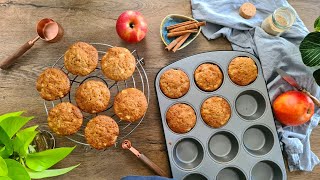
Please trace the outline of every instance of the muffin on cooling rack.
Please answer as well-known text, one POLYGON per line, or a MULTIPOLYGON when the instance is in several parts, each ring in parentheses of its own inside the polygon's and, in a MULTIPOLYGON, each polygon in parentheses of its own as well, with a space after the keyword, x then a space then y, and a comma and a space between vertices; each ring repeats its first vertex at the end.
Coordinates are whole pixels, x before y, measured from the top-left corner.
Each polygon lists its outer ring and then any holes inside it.
POLYGON ((194 75, 195 81, 197 85, 201 90, 208 91, 213 91, 217 89, 221 86, 223 79, 223 75, 219 67, 216 65, 209 63, 206 63, 202 64, 195 70, 194 75))
POLYGON ((103 115, 98 115, 89 121, 86 126, 85 131, 85 136, 87 143, 91 145, 94 148, 100 150, 100 149, 104 149, 111 146, 115 144, 118 136, 119 134, 119 128, 117 123, 110 117, 103 115))
POLYGON ((201 107, 201 114, 202 118, 206 124, 214 128, 218 128, 224 125, 229 121, 231 114, 231 109, 229 104, 224 98, 216 96, 214 96, 205 100, 201 107))
POLYGON ((128 49, 121 47, 113 47, 108 49, 106 53, 103 57, 101 61, 101 67, 103 72, 105 76, 111 79, 116 81, 120 81, 128 79, 134 72, 136 64, 135 58, 128 49))
POLYGON ((196 116, 195 112, 192 107, 186 104, 182 104, 181 103, 173 105, 169 108, 166 114, 166 120, 168 125, 171 130, 177 133, 186 133, 188 132, 195 126, 196 122, 196 116))
POLYGON ((114 105, 113 107, 116 115, 122 120, 130 122, 134 122, 142 118, 144 114, 145 114, 147 110, 148 104, 147 100, 143 92, 135 88, 128 88, 119 92, 116 96, 114 101, 114 105))
POLYGON ((103 111, 106 110, 110 99, 110 92, 108 88, 103 82, 95 80, 89 80, 80 85, 76 90, 75 99, 78 106, 82 111, 89 113, 98 113, 103 111))
POLYGON ((82 42, 76 42, 75 44, 71 45, 67 51, 65 52, 64 59, 64 64, 66 69, 71 73, 75 75, 85 76, 89 74, 95 70, 98 64, 98 53, 96 49, 96 48, 89 44, 82 42))
POLYGON ((171 98, 179 98, 186 94, 188 92, 190 85, 190 81, 186 73, 181 70, 175 69, 170 69, 166 71, 161 75, 159 83, 161 91, 168 97, 171 98))
POLYGON ((66 135, 70 135, 76 133, 80 128, 82 124, 83 120, 83 116, 81 112, 77 107, 72 104, 68 102, 62 102, 51 109, 48 115, 48 125, 51 130, 56 133, 56 134, 65 136, 66 135))
POLYGON ((47 68, 46 70, 41 73, 37 80, 36 84, 36 88, 42 98, 46 100, 51 101, 61 98, 62 98, 69 93, 70 89, 70 82, 67 75, 61 70, 56 68, 47 68))
POLYGON ((228 73, 231 80, 236 84, 241 86, 245 86, 251 83, 257 78, 258 72, 257 67, 255 63, 251 58, 247 57, 235 57, 230 63, 228 69, 228 73))

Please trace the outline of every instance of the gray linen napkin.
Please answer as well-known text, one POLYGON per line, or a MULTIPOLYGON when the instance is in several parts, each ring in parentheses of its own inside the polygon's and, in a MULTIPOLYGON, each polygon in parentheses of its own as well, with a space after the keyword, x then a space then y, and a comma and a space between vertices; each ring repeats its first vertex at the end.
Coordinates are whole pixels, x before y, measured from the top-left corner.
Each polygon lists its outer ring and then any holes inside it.
MULTIPOLYGON (((305 88, 313 94, 319 97, 320 91, 313 79, 311 70, 304 65, 301 58, 299 50, 299 45, 302 40, 309 32, 299 17, 297 17, 296 21, 290 30, 279 37, 272 36, 264 32, 260 27, 262 21, 276 9, 282 6, 288 6, 292 8, 286 0, 249 0, 257 7, 257 13, 253 18, 248 20, 243 18, 239 15, 239 7, 244 3, 249 1, 243 0, 191 0, 192 8, 192 12, 195 19, 207 21, 207 26, 203 27, 202 33, 209 39, 215 39, 221 36, 226 37, 231 43, 233 50, 245 51, 256 55, 261 61, 263 72, 267 85, 271 102, 281 93, 293 89, 290 85, 283 81, 275 71, 276 66, 284 70, 295 78, 301 86, 305 88)), ((309 123, 296 127, 283 127, 280 123, 276 121, 276 125, 281 143, 288 160, 289 171, 299 170, 310 171, 319 163, 318 157, 311 151, 309 138, 313 128, 317 126, 320 119, 320 115, 316 112, 309 123)))

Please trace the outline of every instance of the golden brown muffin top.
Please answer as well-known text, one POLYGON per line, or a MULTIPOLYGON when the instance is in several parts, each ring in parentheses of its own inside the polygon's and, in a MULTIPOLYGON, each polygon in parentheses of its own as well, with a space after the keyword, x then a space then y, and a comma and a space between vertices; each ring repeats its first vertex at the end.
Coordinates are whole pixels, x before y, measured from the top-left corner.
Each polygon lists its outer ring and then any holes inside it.
POLYGON ((194 73, 195 81, 197 85, 201 90, 208 91, 213 91, 219 88, 221 85, 223 81, 223 75, 219 67, 216 65, 209 63, 206 63, 202 64, 196 69, 194 73))
POLYGON ((186 133, 188 132, 195 126, 196 122, 196 116, 195 112, 192 107, 186 104, 179 103, 174 105, 169 108, 166 114, 166 120, 168 125, 171 130, 177 133, 186 133))
POLYGON ((235 57, 230 63, 228 69, 228 73, 231 80, 236 84, 237 84, 241 86, 245 86, 251 83, 257 78, 258 72, 257 67, 255 63, 251 58, 247 57, 235 57))
POLYGON ((36 84, 36 88, 42 98, 49 101, 55 100, 61 98, 62 98, 67 94, 69 93, 70 89, 70 82, 67 75, 61 70, 56 68, 48 68, 40 74, 37 80, 36 84))
POLYGON ((188 77, 186 73, 181 70, 173 69, 169 69, 162 74, 159 82, 160 88, 165 95, 170 98, 179 98, 186 94, 188 91, 190 86, 190 82, 188 77))

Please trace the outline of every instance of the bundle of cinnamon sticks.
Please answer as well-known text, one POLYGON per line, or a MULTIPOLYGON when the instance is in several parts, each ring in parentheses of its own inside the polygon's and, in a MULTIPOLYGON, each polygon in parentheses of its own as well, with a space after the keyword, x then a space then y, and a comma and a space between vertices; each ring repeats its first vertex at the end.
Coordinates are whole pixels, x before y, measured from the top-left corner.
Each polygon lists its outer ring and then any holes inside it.
POLYGON ((200 26, 202 26, 206 25, 206 23, 205 21, 201 22, 190 20, 191 21, 187 21, 176 24, 169 26, 166 27, 166 28, 168 32, 167 36, 170 37, 178 37, 170 43, 165 49, 166 49, 169 51, 171 51, 176 52, 192 33, 197 33, 200 26))

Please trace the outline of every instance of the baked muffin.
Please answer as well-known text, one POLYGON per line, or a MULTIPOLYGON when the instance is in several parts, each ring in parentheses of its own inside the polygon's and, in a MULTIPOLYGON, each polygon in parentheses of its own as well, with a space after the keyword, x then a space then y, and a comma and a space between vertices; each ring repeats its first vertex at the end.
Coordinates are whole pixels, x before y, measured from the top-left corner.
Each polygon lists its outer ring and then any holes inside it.
POLYGON ((91 147, 92 147, 99 150, 102 149, 112 146, 116 143, 117 138, 119 134, 119 128, 117 124, 111 117, 103 115, 98 115, 89 121, 86 126, 85 131, 85 136, 87 143, 91 145, 91 147))
POLYGON ((241 86, 245 86, 251 83, 257 78, 258 72, 257 67, 255 63, 251 58, 247 57, 235 57, 230 63, 228 69, 228 73, 231 80, 236 84, 241 86))
POLYGON ((77 107, 72 104, 68 102, 62 102, 51 109, 48 115, 48 125, 51 130, 57 134, 62 136, 69 135, 76 133, 80 128, 82 124, 83 120, 83 116, 81 112, 77 107))
POLYGON ((62 98, 69 93, 70 89, 70 82, 67 75, 61 70, 56 68, 47 68, 46 70, 41 73, 37 80, 36 84, 36 88, 42 98, 46 100, 51 101, 61 98, 62 98))
POLYGON ((71 45, 67 51, 65 52, 64 59, 64 64, 67 70, 74 75, 85 76, 89 74, 95 70, 98 64, 98 53, 96 49, 92 45, 82 42, 76 42, 75 44, 71 45))
POLYGON ((75 98, 77 104, 80 109, 85 112, 90 113, 92 114, 101 112, 107 109, 108 104, 110 99, 110 92, 108 88, 103 82, 94 80, 90 80, 85 82, 78 87, 76 91, 75 98))
POLYGON ((114 110, 116 115, 122 120, 130 122, 134 122, 142 118, 145 113, 146 113, 148 105, 147 100, 144 94, 144 93, 137 89, 133 88, 128 88, 121 91, 121 92, 116 95, 114 102, 114 110))
POLYGON ((201 90, 208 91, 213 91, 219 88, 221 85, 223 81, 223 75, 219 67, 216 65, 209 63, 206 63, 202 64, 195 70, 194 75, 195 81, 197 85, 201 90))
POLYGON ((128 49, 120 47, 112 47, 114 48, 109 48, 106 53, 103 57, 101 61, 101 67, 103 72, 105 76, 111 79, 116 81, 120 81, 128 79, 134 73, 136 62, 135 63, 135 58, 128 49))
POLYGON ((202 118, 206 124, 214 128, 218 128, 226 124, 230 118, 231 114, 231 108, 228 102, 223 98, 217 96, 213 96, 205 100, 201 107, 201 114, 202 118))
POLYGON ((188 91, 190 86, 190 82, 188 77, 186 73, 181 70, 175 69, 169 69, 162 74, 159 82, 160 88, 165 95, 170 98, 179 98, 185 95, 188 91))
POLYGON ((177 133, 186 133, 188 132, 195 126, 196 122, 196 116, 195 112, 192 107, 186 104, 182 104, 181 103, 173 105, 169 108, 166 114, 166 120, 168 125, 171 130, 177 133))

